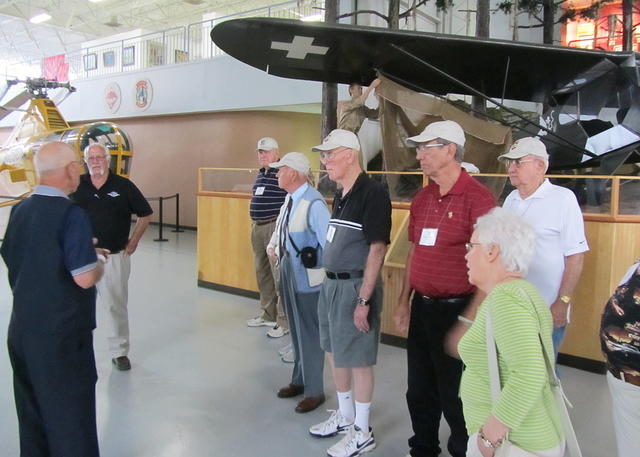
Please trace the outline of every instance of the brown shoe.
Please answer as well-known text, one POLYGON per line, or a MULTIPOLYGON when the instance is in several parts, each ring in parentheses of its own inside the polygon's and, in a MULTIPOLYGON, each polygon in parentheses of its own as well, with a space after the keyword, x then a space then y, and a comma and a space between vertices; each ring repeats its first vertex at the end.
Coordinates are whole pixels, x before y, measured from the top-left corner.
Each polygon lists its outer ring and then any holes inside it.
POLYGON ((313 397, 306 397, 297 404, 295 411, 299 413, 305 413, 314 410, 318 407, 325 402, 325 397, 323 393, 321 395, 313 397))
POLYGON ((289 383, 291 384, 282 388, 276 393, 279 398, 291 398, 299 395, 304 393, 304 386, 297 385, 289 383))

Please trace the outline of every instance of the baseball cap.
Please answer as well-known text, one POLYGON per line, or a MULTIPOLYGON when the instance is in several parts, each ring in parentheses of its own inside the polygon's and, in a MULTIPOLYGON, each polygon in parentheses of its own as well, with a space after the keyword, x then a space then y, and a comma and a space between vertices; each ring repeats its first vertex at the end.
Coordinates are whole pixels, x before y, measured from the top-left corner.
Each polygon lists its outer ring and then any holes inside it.
POLYGON ((518 159, 528 155, 533 155, 541 158, 547 163, 549 156, 547 152, 546 147, 542 141, 537 137, 526 137, 518 140, 511 146, 508 152, 498 157, 499 160, 510 159, 518 159))
POLYGON ((279 148, 278 144, 276 140, 270 137, 265 137, 261 139, 260 139, 257 144, 257 150, 263 150, 267 151, 269 150, 278 149, 279 148))
POLYGON ((308 173, 310 170, 310 165, 309 161, 305 155, 299 152, 290 152, 283 156, 279 161, 268 164, 272 168, 279 168, 283 166, 287 166, 293 169, 302 173, 308 173))
POLYGON ((412 146, 416 146, 421 143, 425 143, 439 138, 456 144, 460 146, 464 146, 466 140, 464 132, 460 125, 454 121, 447 120, 430 123, 419 135, 407 138, 407 142, 412 146))
POLYGON ((344 147, 360 151, 360 144, 356 135, 350 131, 339 129, 335 129, 323 140, 322 144, 312 148, 313 151, 328 151, 340 147, 344 147))

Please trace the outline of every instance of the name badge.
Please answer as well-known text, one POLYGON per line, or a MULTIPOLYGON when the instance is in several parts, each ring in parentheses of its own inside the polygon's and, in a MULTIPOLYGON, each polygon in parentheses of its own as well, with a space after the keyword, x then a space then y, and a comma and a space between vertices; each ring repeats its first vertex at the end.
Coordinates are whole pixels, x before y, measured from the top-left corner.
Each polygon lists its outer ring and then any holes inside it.
POLYGON ((331 243, 334 237, 336 229, 335 226, 329 226, 328 229, 327 233, 326 240, 331 243))
POLYGON ((420 239, 419 244, 425 246, 434 246, 436 242, 437 237, 438 229, 430 228, 423 228, 420 239))
POLYGON ((259 195, 257 196, 263 195, 265 190, 265 186, 258 186, 260 187, 256 187, 254 195, 259 195))

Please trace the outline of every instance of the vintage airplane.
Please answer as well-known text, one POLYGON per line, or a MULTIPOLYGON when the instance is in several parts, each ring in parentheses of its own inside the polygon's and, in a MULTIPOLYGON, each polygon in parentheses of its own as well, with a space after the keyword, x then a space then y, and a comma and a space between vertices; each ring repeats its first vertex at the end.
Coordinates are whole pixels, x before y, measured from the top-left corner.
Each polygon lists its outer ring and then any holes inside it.
POLYGON ((211 32, 211 39, 226 53, 250 65, 276 76, 326 82, 367 84, 380 74, 412 90, 442 97, 448 94, 475 95, 492 103, 520 122, 514 129, 514 138, 540 134, 550 153, 550 168, 557 170, 600 166, 600 174, 611 174, 623 163, 640 161, 637 149, 640 144, 640 78, 636 53, 598 51, 469 37, 338 24, 314 23, 283 19, 248 18, 221 22, 211 32), (541 103, 545 110, 533 119, 505 104, 504 99, 541 103))
POLYGON ((107 122, 98 122, 77 126, 70 126, 60 113, 54 101, 47 96, 48 91, 58 89, 67 90, 59 103, 76 90, 68 83, 62 83, 42 78, 28 78, 24 80, 8 80, 7 85, 0 95, 0 102, 13 86, 24 85, 24 89, 0 108, 0 120, 14 111, 24 111, 25 113, 0 149, 0 197, 17 197, 27 193, 36 185, 36 178, 33 167, 32 157, 42 144, 52 141, 59 141, 69 144, 81 158, 83 149, 89 144, 97 142, 103 144, 111 154, 111 168, 114 173, 128 177, 132 154, 130 139, 117 125, 107 122), (29 105, 25 111, 19 108, 28 101, 29 105))

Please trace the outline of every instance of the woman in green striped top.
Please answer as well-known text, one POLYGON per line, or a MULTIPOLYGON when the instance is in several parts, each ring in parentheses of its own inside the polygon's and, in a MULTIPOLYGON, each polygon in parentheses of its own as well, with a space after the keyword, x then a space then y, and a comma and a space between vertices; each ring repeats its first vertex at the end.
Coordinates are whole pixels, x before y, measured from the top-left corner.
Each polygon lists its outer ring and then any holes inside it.
POLYGON ((466 257, 470 281, 487 295, 479 307, 474 322, 459 341, 458 351, 465 365, 460 390, 466 424, 470 437, 466 457, 476 456, 491 457, 508 433, 509 440, 521 448, 543 457, 561 457, 564 453, 564 444, 558 412, 551 390, 539 335, 544 343, 548 355, 553 361, 552 328, 552 317, 543 299, 534 287, 522 279, 533 256, 535 235, 531 227, 519 218, 500 208, 496 208, 477 220, 466 257), (496 403, 491 398, 485 327, 489 314, 492 320, 494 337, 496 342, 502 391, 496 403))

